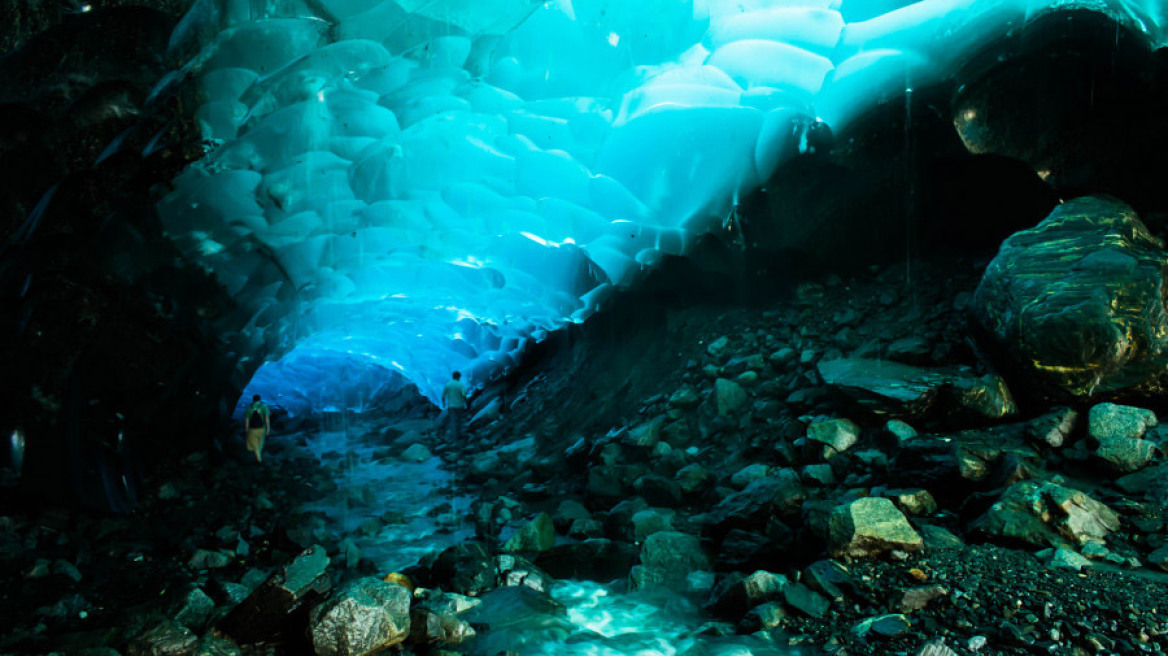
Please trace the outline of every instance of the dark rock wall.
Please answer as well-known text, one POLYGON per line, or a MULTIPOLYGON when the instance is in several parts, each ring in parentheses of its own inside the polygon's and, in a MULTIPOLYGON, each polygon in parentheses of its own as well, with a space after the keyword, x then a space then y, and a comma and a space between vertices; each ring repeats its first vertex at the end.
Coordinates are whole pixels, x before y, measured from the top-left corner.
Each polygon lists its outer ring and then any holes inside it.
POLYGON ((17 46, 0 60, 0 170, 6 183, 0 189, 0 387, 0 432, 22 431, 26 440, 23 486, 35 499, 53 502, 78 501, 122 512, 134 504, 136 474, 165 454, 208 443, 223 417, 227 417, 239 386, 232 377, 239 354, 226 351, 218 336, 233 303, 204 272, 185 263, 162 233, 153 205, 169 180, 202 152, 196 127, 187 118, 189 104, 181 91, 147 104, 150 89, 173 64, 164 59, 169 36, 183 5, 161 1, 145 7, 96 2, 86 11, 65 9, 66 4, 19 2, 2 36, 4 45, 17 46))

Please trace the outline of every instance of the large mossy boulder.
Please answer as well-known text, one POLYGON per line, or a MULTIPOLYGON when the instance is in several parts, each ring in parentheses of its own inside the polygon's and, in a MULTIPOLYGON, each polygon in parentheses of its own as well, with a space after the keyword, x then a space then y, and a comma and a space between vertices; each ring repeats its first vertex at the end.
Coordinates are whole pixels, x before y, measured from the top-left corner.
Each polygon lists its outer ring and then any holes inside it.
POLYGON ((973 317, 986 350, 998 360, 998 365, 1023 383, 1015 386, 1043 400, 1067 400, 1108 397, 1123 393, 1156 393, 1168 390, 1168 313, 1165 309, 1165 278, 1168 256, 1160 239, 1153 236, 1129 205, 1109 197, 1082 197, 1059 206, 1035 228, 1016 233, 1004 242, 997 257, 991 262, 973 298, 973 317))

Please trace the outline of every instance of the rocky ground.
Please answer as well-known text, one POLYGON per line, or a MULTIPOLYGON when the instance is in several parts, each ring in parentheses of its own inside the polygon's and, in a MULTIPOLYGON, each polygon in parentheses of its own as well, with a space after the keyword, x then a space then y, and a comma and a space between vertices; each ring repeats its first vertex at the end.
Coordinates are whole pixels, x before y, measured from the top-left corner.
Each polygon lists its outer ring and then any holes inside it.
POLYGON ((565 338, 507 384, 488 389, 474 402, 479 415, 467 439, 455 444, 426 420, 396 425, 388 418, 362 423, 356 440, 365 461, 444 462, 458 493, 477 500, 469 509, 437 499, 424 514, 474 530, 475 539, 431 550, 397 572, 384 571, 373 556, 384 527, 408 521, 390 512, 342 525, 313 506, 326 502, 373 509, 383 484, 345 481, 357 451, 312 454, 305 446, 313 431, 275 438, 265 465, 195 453, 148 481, 149 499, 129 517, 9 507, 3 521, 3 615, 14 620, 0 650, 6 653, 175 654, 285 653, 362 654, 385 646, 414 653, 527 653, 521 643, 500 646, 498 622, 480 606, 497 589, 523 589, 522 605, 534 616, 563 617, 564 606, 548 594, 560 579, 596 579, 615 594, 669 590, 704 607, 701 636, 749 636, 751 653, 901 654, 1155 653, 1167 644, 1168 562, 1161 429, 1152 410, 1106 402, 1073 409, 1016 401, 1003 380, 986 367, 967 335, 970 304, 987 261, 953 259, 873 269, 855 277, 803 281, 784 299, 751 308, 709 306, 672 308, 640 299, 606 316, 624 332, 598 322, 565 338))

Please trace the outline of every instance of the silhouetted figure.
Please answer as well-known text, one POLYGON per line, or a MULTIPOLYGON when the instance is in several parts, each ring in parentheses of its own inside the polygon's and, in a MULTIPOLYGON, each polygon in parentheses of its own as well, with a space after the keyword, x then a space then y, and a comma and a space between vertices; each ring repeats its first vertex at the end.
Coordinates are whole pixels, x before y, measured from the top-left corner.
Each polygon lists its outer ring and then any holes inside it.
POLYGON ((465 385, 461 381, 461 372, 455 371, 452 375, 452 379, 444 387, 442 395, 442 404, 447 413, 446 422, 446 430, 456 440, 461 438, 465 424, 468 405, 465 385))
POLYGON ((262 451, 266 437, 270 432, 270 411, 268 406, 261 401, 261 396, 257 394, 245 413, 244 419, 246 434, 246 448, 255 454, 257 462, 262 462, 262 451))

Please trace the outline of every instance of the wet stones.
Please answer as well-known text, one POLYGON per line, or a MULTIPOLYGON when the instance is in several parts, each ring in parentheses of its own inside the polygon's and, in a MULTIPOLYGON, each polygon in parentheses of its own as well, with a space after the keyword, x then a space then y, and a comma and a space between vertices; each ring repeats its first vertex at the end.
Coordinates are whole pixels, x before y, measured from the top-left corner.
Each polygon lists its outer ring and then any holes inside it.
POLYGON ((978 377, 961 370, 917 367, 890 361, 858 358, 840 358, 821 361, 817 368, 825 383, 872 413, 893 417, 908 418, 936 414, 944 415, 957 414, 985 420, 995 420, 1010 416, 1017 411, 1013 397, 1000 377, 993 375, 978 377))
POLYGON ((1036 481, 1025 481, 1012 485, 995 504, 973 523, 971 527, 993 537, 1045 547, 1076 547, 1091 542, 1102 542, 1107 535, 1119 529, 1119 518, 1111 509, 1081 492, 1055 484, 1036 481))
POLYGON ((310 628, 314 650, 318 656, 363 656, 403 641, 409 635, 411 594, 404 587, 374 578, 363 578, 352 582, 339 589, 327 600, 312 610, 310 621, 310 628))
POLYGON ((838 507, 831 513, 828 529, 829 554, 839 557, 860 558, 876 556, 895 549, 909 552, 919 550, 924 547, 922 538, 911 526, 902 514, 888 498, 864 498, 838 507))
POLYGON ((536 559, 535 563, 550 575, 562 579, 590 580, 604 582, 627 577, 639 553, 637 548, 630 543, 600 538, 596 538, 556 546, 539 554, 536 559))
POLYGON ((731 576, 721 582, 714 590, 709 606, 714 612, 726 617, 739 617, 755 606, 781 598, 783 591, 790 583, 785 576, 760 570, 746 576, 731 576))
POLYGON ((127 651, 130 656, 186 656, 192 653, 198 641, 198 637, 191 630, 174 620, 165 620, 152 627, 130 642, 127 651))
POLYGON ((543 551, 552 547, 555 542, 555 526, 550 516, 546 513, 540 513, 536 518, 522 527, 502 545, 501 550, 505 552, 520 552, 543 551))
POLYGON ((1089 414, 1088 433, 1098 444, 1093 454, 1111 471, 1121 474, 1128 474, 1143 468, 1149 463, 1154 455, 1156 447, 1154 443, 1142 438, 1148 429, 1158 425, 1157 417, 1152 411, 1135 407, 1103 403, 1093 407, 1089 414))
POLYGON ((719 377, 715 382, 714 389, 714 398, 718 415, 723 416, 732 415, 747 403, 748 399, 746 392, 738 383, 719 377))
POLYGON ((1168 359, 1168 313, 1165 309, 1164 278, 1168 255, 1129 205, 1109 197, 1081 197, 1060 205, 1035 228, 1016 233, 1005 241, 974 295, 972 311, 982 342, 1003 368, 1017 377, 1029 395, 1048 400, 1102 398, 1120 392, 1160 392, 1166 387, 1162 374, 1168 359))
POLYGON ((847 419, 834 419, 824 422, 813 423, 808 428, 807 439, 824 445, 831 449, 824 454, 830 456, 847 450, 859 442, 860 428, 853 422, 847 419))
POLYGON ((641 589, 658 586, 681 590, 693 587, 689 577, 696 572, 708 572, 711 568, 711 562, 697 536, 671 531, 662 531, 649 536, 642 545, 641 554, 641 564, 633 568, 630 577, 630 583, 634 588, 641 589))
POLYGON ((302 553, 289 564, 271 576, 225 617, 219 627, 223 632, 241 644, 273 640, 289 627, 295 625, 295 618, 303 616, 305 610, 324 596, 331 586, 331 577, 329 571, 329 559, 324 548, 317 544, 302 553))

